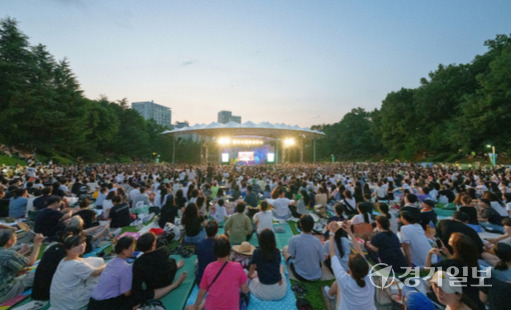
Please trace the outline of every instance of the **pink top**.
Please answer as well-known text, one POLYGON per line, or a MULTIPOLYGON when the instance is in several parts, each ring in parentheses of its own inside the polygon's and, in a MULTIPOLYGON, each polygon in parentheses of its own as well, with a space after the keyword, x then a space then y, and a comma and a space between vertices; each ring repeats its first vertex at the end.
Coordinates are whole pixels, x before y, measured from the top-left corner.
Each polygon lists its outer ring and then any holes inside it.
POLYGON ((227 310, 239 310, 239 294, 241 285, 247 282, 247 277, 240 263, 236 262, 229 262, 213 284, 208 290, 208 286, 213 280, 224 263, 216 261, 209 264, 206 268, 200 283, 200 288, 208 291, 205 305, 206 310, 212 309, 227 310))

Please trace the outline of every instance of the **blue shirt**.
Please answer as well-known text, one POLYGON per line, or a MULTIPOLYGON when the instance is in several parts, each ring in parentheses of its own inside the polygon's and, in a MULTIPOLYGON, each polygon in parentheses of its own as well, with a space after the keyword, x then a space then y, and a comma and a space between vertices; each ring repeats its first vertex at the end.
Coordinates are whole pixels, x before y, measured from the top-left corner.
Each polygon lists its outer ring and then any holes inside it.
POLYGON ((213 250, 214 246, 215 240, 214 238, 205 238, 198 243, 196 247, 195 252, 197 256, 198 262, 198 267, 196 277, 198 283, 200 283, 203 273, 205 269, 208 264, 217 260, 213 250))
POLYGON ((19 218, 24 217, 26 212, 27 198, 23 197, 19 197, 15 198, 14 197, 10 199, 9 206, 9 217, 14 218, 19 218))
POLYGON ((311 281, 320 279, 322 274, 321 265, 325 258, 323 247, 319 239, 311 234, 302 233, 291 238, 288 247, 288 252, 293 258, 293 264, 296 272, 304 278, 311 281))

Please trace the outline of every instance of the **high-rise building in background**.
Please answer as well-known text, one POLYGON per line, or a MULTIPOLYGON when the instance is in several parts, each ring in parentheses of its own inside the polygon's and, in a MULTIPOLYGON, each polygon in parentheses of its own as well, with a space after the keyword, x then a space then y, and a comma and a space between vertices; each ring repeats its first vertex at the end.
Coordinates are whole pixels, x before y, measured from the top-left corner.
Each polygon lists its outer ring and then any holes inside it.
POLYGON ((136 110, 140 114, 147 120, 151 119, 155 121, 157 124, 171 128, 171 109, 167 107, 154 103, 154 101, 147 101, 145 102, 132 102, 132 109, 136 110))
POLYGON ((223 124, 225 124, 231 121, 241 124, 241 116, 234 116, 231 111, 221 111, 219 112, 218 113, 218 118, 217 122, 223 124))

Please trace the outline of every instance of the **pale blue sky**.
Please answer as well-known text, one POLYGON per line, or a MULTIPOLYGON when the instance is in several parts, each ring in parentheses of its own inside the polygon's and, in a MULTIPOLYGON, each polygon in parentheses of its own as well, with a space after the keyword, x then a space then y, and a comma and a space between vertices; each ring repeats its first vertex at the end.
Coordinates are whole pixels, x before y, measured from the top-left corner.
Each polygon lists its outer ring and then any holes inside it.
POLYGON ((471 62, 474 56, 485 52, 484 41, 497 35, 511 33, 511 1, 438 0, 308 1, 208 1, 58 0, 0 0, 0 18, 9 16, 18 20, 20 28, 30 39, 31 44, 43 43, 57 59, 67 58, 87 97, 96 100, 102 93, 112 100, 127 98, 130 102, 150 100, 172 108, 172 122, 188 120, 191 124, 215 121, 219 110, 231 110, 234 115, 241 115, 243 121, 284 123, 303 126, 340 121, 345 113, 356 107, 372 110, 379 107, 386 94, 404 87, 413 88, 419 86, 419 79, 443 64, 471 62))

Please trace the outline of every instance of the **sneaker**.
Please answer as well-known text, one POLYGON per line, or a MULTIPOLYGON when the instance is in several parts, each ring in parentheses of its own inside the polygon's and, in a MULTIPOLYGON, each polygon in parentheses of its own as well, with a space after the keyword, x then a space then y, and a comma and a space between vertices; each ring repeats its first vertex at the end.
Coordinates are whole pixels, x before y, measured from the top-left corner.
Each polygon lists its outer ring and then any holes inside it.
POLYGON ((330 300, 334 300, 335 298, 335 296, 331 296, 329 293, 330 287, 328 286, 324 286, 323 289, 326 295, 330 300))

